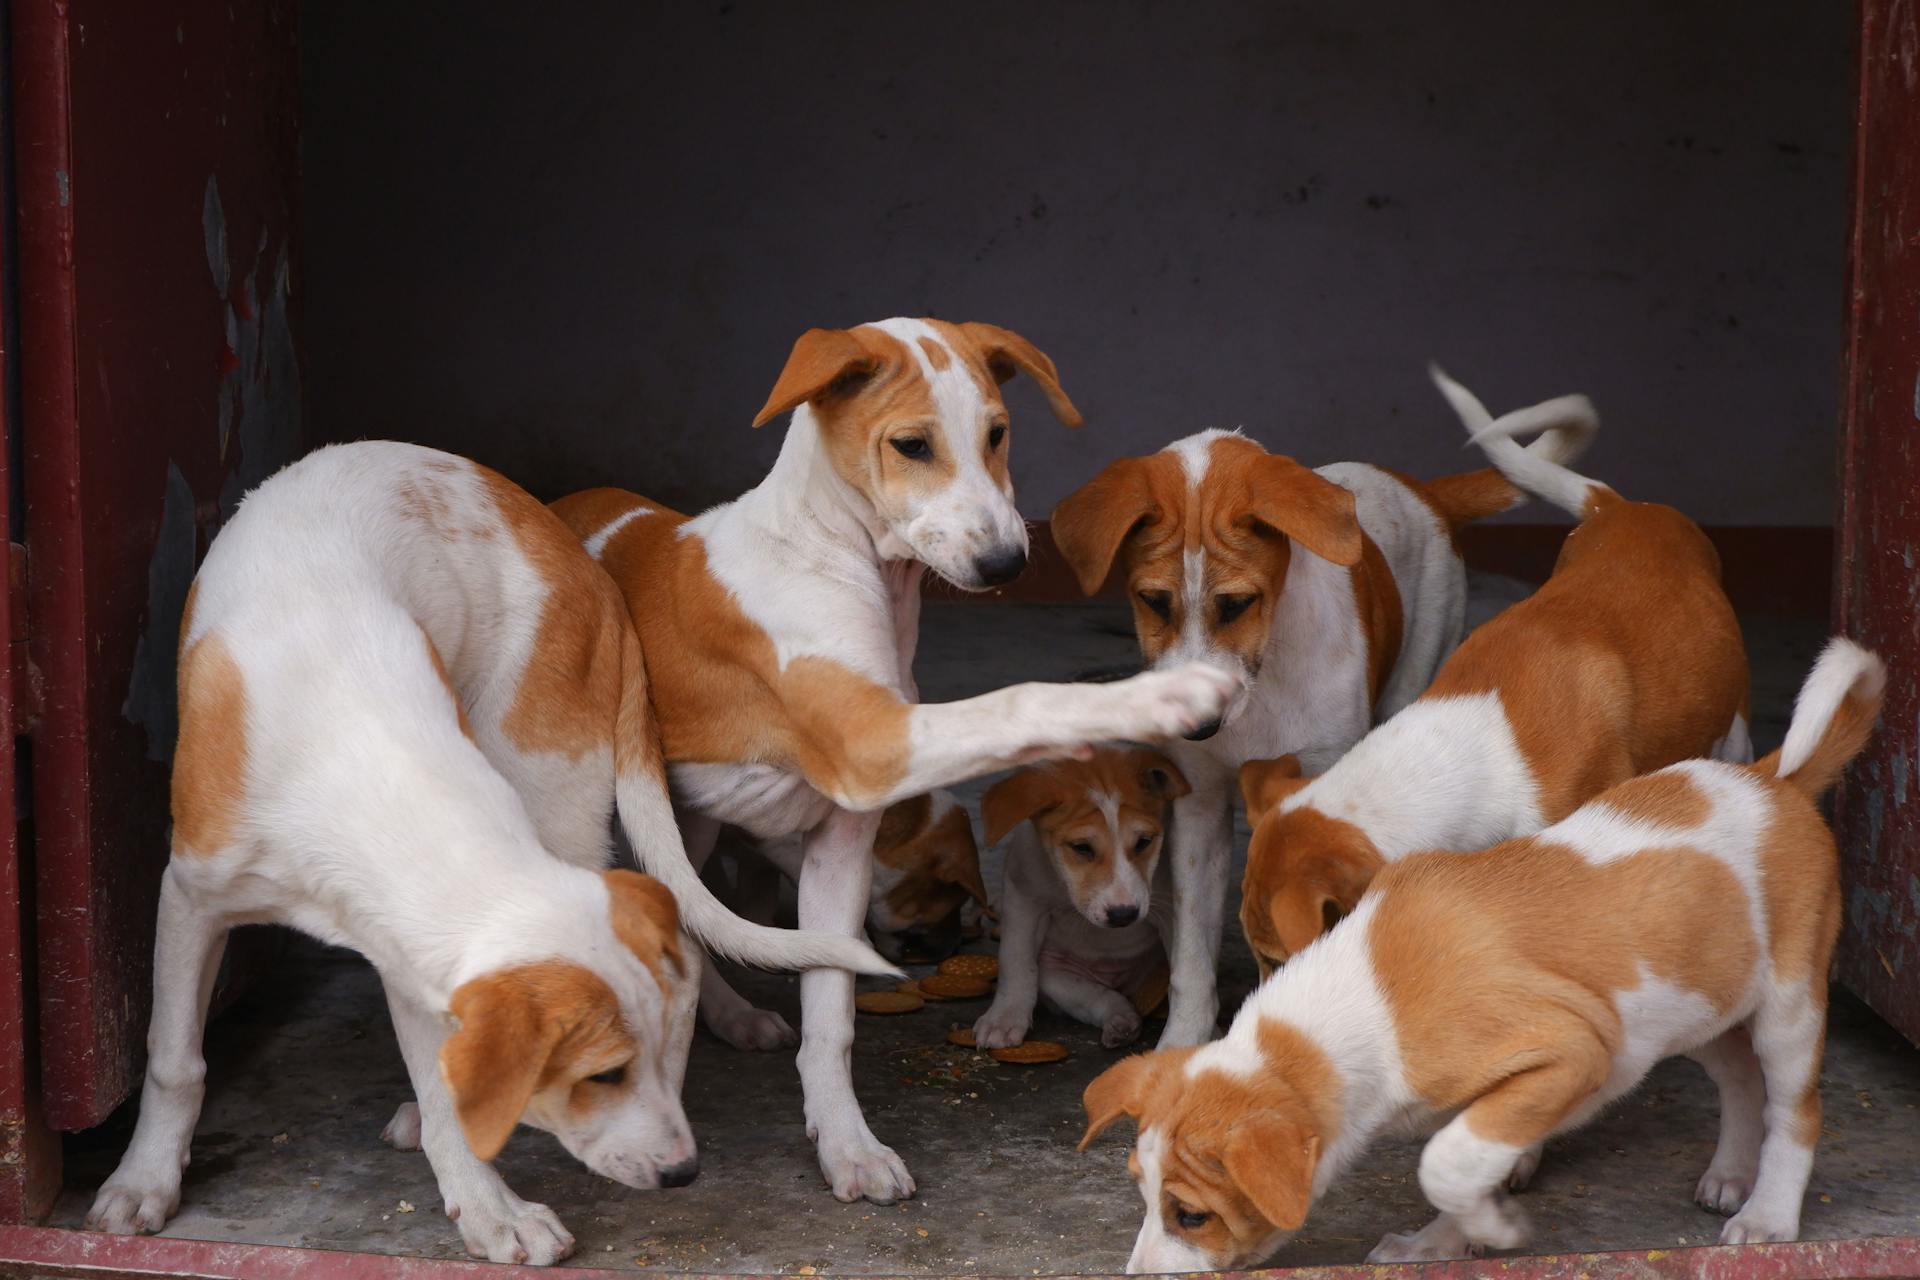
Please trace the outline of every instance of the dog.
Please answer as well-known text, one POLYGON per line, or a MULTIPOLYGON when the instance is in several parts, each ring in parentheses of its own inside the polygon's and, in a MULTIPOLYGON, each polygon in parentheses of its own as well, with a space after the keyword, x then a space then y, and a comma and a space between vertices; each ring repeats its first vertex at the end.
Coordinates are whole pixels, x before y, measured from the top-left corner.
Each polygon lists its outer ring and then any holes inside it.
POLYGON ((1632 1088, 1662 1059, 1683 1053, 1701 1063, 1718 1086, 1722 1114, 1718 1146, 1694 1196, 1703 1207, 1731 1215, 1720 1236, 1728 1244, 1794 1240, 1822 1114, 1818 1085, 1831 954, 1843 912, 1836 847, 1815 803, 1871 735, 1886 680, 1880 660, 1847 640, 1832 640, 1802 688, 1783 747, 1754 765, 1692 760, 1617 785, 1549 829, 1475 853, 1427 853, 1389 864, 1351 915, 1260 986, 1219 1043, 1127 1058, 1087 1087, 1088 1142, 1122 1113, 1137 1119, 1140 1133, 1129 1163, 1147 1207, 1128 1268, 1132 1273, 1244 1269, 1270 1256, 1304 1221, 1313 1203, 1381 1132, 1438 1128, 1419 1158, 1419 1185, 1441 1215, 1421 1232, 1383 1238, 1370 1262, 1447 1258, 1523 1245, 1527 1221, 1502 1188, 1518 1158, 1549 1135, 1578 1127, 1632 1088))
MULTIPOLYGON (((468 1252, 496 1261, 555 1263, 575 1244, 551 1209, 517 1198, 489 1164, 519 1122, 547 1130, 594 1171, 635 1188, 685 1185, 699 1168, 681 1101, 700 955, 684 943, 675 899, 656 879, 610 867, 613 812, 636 848, 679 847, 637 643, 619 594, 557 518, 501 476, 465 460, 414 446, 378 442, 326 447, 268 480, 250 495, 213 545, 188 597, 179 661, 180 729, 172 777, 172 849, 160 893, 147 1075, 133 1143, 87 1215, 90 1228, 120 1233, 158 1230, 175 1211, 204 1090, 204 1018, 229 927, 278 922, 364 954, 379 971, 419 1105, 394 1122, 415 1127, 468 1252)), ((875 973, 890 966, 848 938, 752 928, 738 922, 715 939, 720 951, 766 966, 836 964, 875 973)))
POLYGON ((1384 863, 1421 849, 1475 850, 1548 826, 1612 785, 1682 760, 1707 756, 1742 764, 1750 761, 1747 660, 1736 615, 1721 586, 1719 555, 1699 527, 1672 507, 1626 500, 1610 488, 1522 450, 1511 437, 1527 420, 1494 419, 1471 393, 1436 370, 1435 378, 1483 448, 1515 485, 1566 508, 1582 522, 1567 537, 1550 579, 1535 593, 1477 628, 1448 659, 1422 697, 1372 731, 1327 771, 1308 781, 1296 757, 1242 765, 1242 793, 1253 832, 1239 909, 1246 937, 1264 976, 1349 912, 1384 863))
MULTIPOLYGON (((596 490, 565 497, 554 507, 621 587, 645 647, 674 799, 683 812, 686 853, 656 847, 645 865, 672 889, 695 878, 723 821, 767 839, 803 832, 797 915, 802 927, 858 932, 870 898, 871 850, 881 811, 897 801, 1016 765, 1086 753, 1096 742, 1176 738, 1218 718, 1240 690, 1237 676, 1200 662, 1105 685, 1020 685, 954 703, 920 704, 911 674, 924 569, 967 591, 1009 582, 1026 564, 1027 528, 1012 500, 1009 418, 998 387, 1019 372, 1035 381, 1063 425, 1081 421, 1049 357, 1019 334, 987 324, 897 319, 841 330, 811 329, 799 338, 754 424, 792 414, 778 460, 758 487, 691 520, 623 490, 596 490)), ((807 1128, 835 1197, 889 1203, 915 1191, 904 1161, 870 1132, 851 1085, 852 977, 816 972, 802 977, 801 1071, 807 1128)))
POLYGON ((1131 999, 1153 973, 1165 971, 1164 933, 1171 895, 1161 852, 1170 804, 1190 790, 1178 767, 1156 751, 1103 747, 1088 761, 1065 761, 1020 771, 991 786, 982 799, 982 818, 990 845, 1014 834, 1007 851, 1002 897, 1000 968, 995 1000, 974 1026, 975 1043, 984 1049, 1016 1045, 1026 1037, 1038 995, 1076 1020, 1100 1028, 1103 1046, 1118 1048, 1139 1036, 1142 1014, 1131 999))
MULTIPOLYGON (((1466 586, 1456 535, 1464 524, 1520 505, 1527 496, 1493 468, 1421 482, 1373 465, 1348 462, 1310 470, 1234 432, 1209 430, 1179 441, 1154 455, 1117 460, 1052 512, 1052 535, 1086 595, 1095 593, 1120 559, 1142 654, 1154 671, 1202 661, 1243 675, 1245 688, 1224 713, 1169 750, 1193 789, 1178 802, 1169 859, 1176 892, 1171 942, 1171 1007, 1161 1046, 1198 1043, 1213 1036, 1218 1008, 1215 979, 1229 875, 1236 770, 1244 761, 1298 754, 1315 773, 1343 754, 1378 718, 1388 718, 1425 688, 1464 630, 1466 586)), ((1528 411, 1547 432, 1531 449, 1564 463, 1577 458, 1597 426, 1584 400, 1570 397, 1528 411)))

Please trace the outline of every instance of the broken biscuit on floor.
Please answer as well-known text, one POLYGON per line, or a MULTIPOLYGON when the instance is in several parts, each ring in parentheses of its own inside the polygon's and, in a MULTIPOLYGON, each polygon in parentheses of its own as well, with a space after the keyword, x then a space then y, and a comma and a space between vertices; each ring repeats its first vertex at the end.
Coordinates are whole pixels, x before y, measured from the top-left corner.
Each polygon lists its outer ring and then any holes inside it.
POLYGON ((999 966, 996 956, 969 953, 951 956, 941 962, 937 968, 940 975, 967 977, 989 981, 997 979, 999 966))
POLYGON ((972 1048, 977 1047, 974 1033, 971 1027, 962 1027, 951 1030, 946 1037, 949 1043, 963 1047, 972 1048))
POLYGON ((856 996, 854 1004, 859 1011, 874 1014, 900 1014, 912 1012, 923 1007, 925 1001, 918 995, 896 991, 865 992, 856 996))
POLYGON ((1066 1046, 1057 1042, 1041 1041, 1026 1041, 1014 1046, 990 1050, 990 1055, 1000 1062, 1022 1065, 1035 1065, 1056 1062, 1064 1059, 1069 1055, 1066 1046))
POLYGON ((938 973, 921 979, 918 984, 923 995, 941 999, 963 1000, 985 997, 991 990, 992 984, 982 978, 942 973, 938 973))

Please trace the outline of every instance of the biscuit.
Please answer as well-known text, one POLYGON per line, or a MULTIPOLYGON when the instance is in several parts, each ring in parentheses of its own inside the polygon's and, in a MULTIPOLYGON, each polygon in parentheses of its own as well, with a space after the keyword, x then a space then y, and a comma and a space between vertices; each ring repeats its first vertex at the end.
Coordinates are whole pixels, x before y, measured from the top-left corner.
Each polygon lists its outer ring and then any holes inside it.
POLYGON ((949 974, 934 974, 919 980, 918 984, 922 995, 940 999, 964 1000, 981 998, 989 994, 992 984, 982 978, 949 974))
POLYGON ((976 1043, 974 1033, 971 1027, 962 1027, 950 1031, 946 1037, 948 1042, 955 1045, 971 1048, 976 1047, 976 1043))
POLYGON ((996 957, 982 954, 961 954, 948 957, 938 965, 938 974, 987 980, 991 981, 997 979, 999 965, 996 957))
POLYGON ((856 996, 854 1004, 859 1011, 874 1014, 899 1014, 912 1012, 923 1007, 925 1001, 916 994, 894 991, 865 992, 856 996))
POLYGON ((1043 1041, 1025 1041, 1015 1046, 990 1050, 991 1056, 1004 1063, 1027 1065, 1043 1064, 1061 1061, 1068 1056, 1068 1050, 1062 1043, 1043 1041))

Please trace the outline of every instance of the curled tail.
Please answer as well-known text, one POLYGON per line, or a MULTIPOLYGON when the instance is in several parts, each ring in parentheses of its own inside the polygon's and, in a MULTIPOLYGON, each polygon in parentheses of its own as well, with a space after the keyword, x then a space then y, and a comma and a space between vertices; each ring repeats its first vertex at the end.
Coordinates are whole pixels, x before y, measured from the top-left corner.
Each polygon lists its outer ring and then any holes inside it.
POLYGON ((1818 797, 1834 784, 1845 765, 1865 746, 1878 717, 1885 685, 1885 665, 1876 655, 1844 637, 1834 637, 1826 646, 1798 695, 1790 725, 1781 748, 1753 766, 1763 775, 1772 774, 1811 797, 1818 797))
MULTIPOLYGON (((1429 365, 1430 376, 1468 429, 1470 442, 1480 446, 1503 477, 1518 489, 1552 503, 1582 520, 1590 513, 1593 498, 1614 493, 1605 485, 1571 471, 1568 466, 1583 453, 1600 427, 1596 410, 1585 395, 1561 396, 1495 419, 1474 394, 1448 376, 1436 365, 1429 365), (1542 437, 1526 447, 1518 445, 1513 437, 1540 432, 1542 437)), ((1469 476, 1446 478, 1464 482, 1469 476)))
POLYGON ((863 940, 836 934, 769 927, 743 920, 713 895, 687 857, 666 785, 647 690, 642 652, 637 637, 629 633, 623 642, 621 699, 615 727, 615 800, 620 823, 642 869, 662 882, 674 897, 684 929, 711 952, 750 966, 779 970, 838 968, 871 975, 903 976, 863 940))

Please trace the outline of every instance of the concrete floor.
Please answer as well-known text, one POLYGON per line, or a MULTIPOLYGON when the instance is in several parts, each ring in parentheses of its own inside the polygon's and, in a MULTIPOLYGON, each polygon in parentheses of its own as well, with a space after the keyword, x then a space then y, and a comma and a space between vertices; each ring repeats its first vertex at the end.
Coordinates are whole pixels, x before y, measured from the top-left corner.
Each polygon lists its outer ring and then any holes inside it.
MULTIPOLYGON (((861 1017, 854 1073, 873 1129, 905 1156, 921 1187, 915 1200, 893 1207, 837 1204, 824 1190, 801 1121, 799 1086, 789 1054, 743 1055, 701 1034, 688 1077, 686 1107, 702 1145, 703 1175, 689 1189, 635 1193, 587 1173, 545 1135, 522 1130, 499 1160, 504 1177, 522 1196, 551 1203, 579 1240, 577 1264, 709 1272, 1050 1274, 1111 1272, 1123 1267, 1142 1209, 1124 1171, 1125 1125, 1079 1155, 1080 1090, 1115 1057, 1087 1030, 1041 1011, 1034 1035, 1066 1042, 1072 1056, 1054 1067, 1009 1067, 944 1043, 946 1030, 974 1019, 983 1005, 956 1002, 893 1018, 861 1017)), ((461 1257, 423 1156, 389 1151, 377 1133, 409 1089, 372 973, 356 956, 297 943, 271 986, 234 1007, 209 1034, 210 1092, 172 1236, 461 1257)), ((1717 1132, 1713 1092, 1703 1073, 1684 1059, 1663 1065, 1639 1091, 1587 1129, 1554 1144, 1526 1203, 1536 1225, 1538 1253, 1712 1243, 1722 1221, 1692 1206, 1690 1195, 1717 1132)), ((1853 1000, 1836 1000, 1824 1081, 1826 1126, 1802 1222, 1808 1239, 1920 1233, 1920 1056, 1853 1000)), ((1116 675, 1132 665, 1135 649, 1124 609, 1109 607, 934 604, 927 608, 919 665, 925 698, 956 698, 1010 681, 1116 675)), ((1383 1143, 1326 1197, 1277 1265, 1359 1262, 1383 1231, 1413 1229, 1430 1216, 1413 1178, 1418 1142, 1383 1143)), ((1777 743, 1792 696, 1822 638, 1817 625, 1747 619, 1755 675, 1756 738, 1762 751, 1777 743)), ((76 1226, 130 1133, 131 1105, 112 1122, 69 1142, 69 1190, 56 1208, 55 1225, 76 1226)), ((784 976, 744 975, 741 989, 798 1023, 797 986, 784 976)), ((1236 932, 1227 943, 1222 980, 1228 1009, 1254 984, 1251 962, 1236 932)), ((1518 594, 1517 583, 1476 582, 1476 619, 1518 594)), ((988 855, 988 884, 999 885, 998 856, 988 855)))

